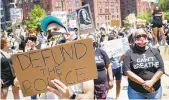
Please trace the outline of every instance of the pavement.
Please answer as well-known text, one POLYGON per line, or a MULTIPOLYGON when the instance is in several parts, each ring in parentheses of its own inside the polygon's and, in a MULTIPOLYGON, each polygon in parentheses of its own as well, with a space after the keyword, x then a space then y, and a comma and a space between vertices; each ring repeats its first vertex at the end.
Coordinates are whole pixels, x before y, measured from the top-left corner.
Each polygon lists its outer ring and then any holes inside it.
MULTIPOLYGON (((163 90, 162 95, 162 99, 169 99, 169 82, 168 84, 169 80, 169 76, 165 75, 163 75, 161 79, 162 87, 163 90)), ((122 79, 121 90, 119 98, 119 100, 126 100, 128 99, 127 92, 127 85, 128 87, 127 77, 123 76, 122 79)), ((110 90, 109 91, 107 97, 107 99, 115 99, 116 92, 115 87, 116 89, 116 86, 114 82, 114 87, 110 90)), ((169 73, 169 61, 164 61, 165 65, 165 71, 168 75, 169 73)), ((20 92, 20 96, 21 100, 30 100, 30 97, 23 97, 22 92, 21 94, 21 90, 18 92, 20 92)), ((13 97, 12 92, 10 87, 7 99, 10 100, 8 99, 13 99, 13 97)))

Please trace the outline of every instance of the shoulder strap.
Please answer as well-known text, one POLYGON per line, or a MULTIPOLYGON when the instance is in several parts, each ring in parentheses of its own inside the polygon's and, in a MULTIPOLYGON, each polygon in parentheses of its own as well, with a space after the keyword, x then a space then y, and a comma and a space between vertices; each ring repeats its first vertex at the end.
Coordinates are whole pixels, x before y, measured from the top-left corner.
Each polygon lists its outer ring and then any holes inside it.
MULTIPOLYGON (((100 52, 103 57, 103 54, 100 48, 96 48, 99 49, 100 52)), ((106 65, 104 57, 103 58, 105 65, 106 65)))
POLYGON ((155 57, 156 57, 156 55, 152 48, 150 46, 150 51, 152 52, 155 57))
POLYGON ((158 61, 158 58, 156 54, 153 49, 153 48, 150 47, 150 50, 156 58, 158 61))

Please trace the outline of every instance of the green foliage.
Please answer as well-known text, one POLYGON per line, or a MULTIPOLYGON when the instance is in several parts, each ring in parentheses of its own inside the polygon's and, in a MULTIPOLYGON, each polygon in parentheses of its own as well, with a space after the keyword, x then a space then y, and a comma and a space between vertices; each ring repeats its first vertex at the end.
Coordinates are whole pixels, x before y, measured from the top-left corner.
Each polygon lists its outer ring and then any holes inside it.
POLYGON ((169 20, 169 10, 166 11, 162 13, 164 13, 165 20, 169 20))
POLYGON ((29 18, 26 22, 26 23, 28 30, 33 28, 36 29, 39 27, 41 21, 46 15, 45 10, 43 9, 38 5, 34 5, 34 7, 31 11, 29 15, 29 18))
POLYGON ((142 19, 148 21, 146 22, 151 22, 152 16, 151 12, 144 12, 140 13, 137 17, 138 19, 142 19))
POLYGON ((169 0, 160 0, 160 6, 162 10, 162 11, 166 11, 169 10, 169 0))
POLYGON ((6 27, 6 31, 9 33, 13 32, 12 31, 12 22, 9 22, 5 25, 8 25, 6 27))
POLYGON ((130 27, 131 25, 129 22, 129 14, 125 19, 123 27, 126 28, 130 27))

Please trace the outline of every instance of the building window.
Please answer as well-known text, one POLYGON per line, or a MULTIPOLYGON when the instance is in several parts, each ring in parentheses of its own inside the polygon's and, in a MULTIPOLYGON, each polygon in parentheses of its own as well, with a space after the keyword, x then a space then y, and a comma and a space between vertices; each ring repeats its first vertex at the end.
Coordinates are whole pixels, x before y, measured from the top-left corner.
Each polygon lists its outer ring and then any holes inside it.
POLYGON ((113 14, 112 16, 113 20, 115 17, 113 14))
POLYGON ((118 18, 119 18, 118 14, 117 17, 118 18))
POLYGON ((130 12, 130 10, 128 10, 128 15, 130 12))
POLYGON ((111 6, 114 6, 114 2, 111 2, 111 6))
POLYGON ((105 20, 107 20, 107 16, 105 16, 105 20))
POLYGON ((108 15, 108 21, 110 19, 108 15))
POLYGON ((112 13, 114 13, 114 9, 112 9, 112 13))
POLYGON ((99 23, 97 23, 97 26, 99 26, 99 23))
POLYGON ((60 6, 59 5, 58 1, 57 3, 56 1, 56 7, 60 6))
POLYGON ((105 13, 109 13, 109 9, 105 9, 105 13))
POLYGON ((100 9, 100 13, 102 13, 102 9, 100 9))
POLYGON ((116 10, 117 14, 118 12, 118 7, 116 10))

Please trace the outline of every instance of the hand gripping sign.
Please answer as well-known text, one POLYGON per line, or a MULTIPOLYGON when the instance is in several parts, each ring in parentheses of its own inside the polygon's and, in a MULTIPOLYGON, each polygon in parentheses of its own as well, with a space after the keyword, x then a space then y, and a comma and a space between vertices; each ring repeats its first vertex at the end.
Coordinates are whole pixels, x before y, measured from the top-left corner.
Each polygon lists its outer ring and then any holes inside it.
POLYGON ((94 52, 93 47, 91 39, 82 39, 84 40, 79 40, 72 42, 67 43, 49 48, 41 49, 19 54, 12 55, 12 59, 15 71, 21 87, 22 92, 24 96, 29 96, 42 93, 47 92, 47 85, 52 86, 52 83, 49 81, 53 79, 57 79, 59 80, 68 86, 79 83, 89 80, 98 78, 97 77, 96 64, 95 65, 94 52))

